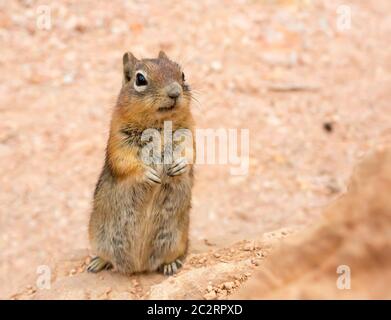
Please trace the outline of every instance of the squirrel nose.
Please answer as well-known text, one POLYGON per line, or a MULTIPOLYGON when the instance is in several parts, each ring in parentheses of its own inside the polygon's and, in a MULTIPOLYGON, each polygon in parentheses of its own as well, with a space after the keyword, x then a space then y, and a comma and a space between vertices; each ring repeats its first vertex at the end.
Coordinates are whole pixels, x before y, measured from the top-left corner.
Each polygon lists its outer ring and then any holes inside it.
POLYGON ((167 86, 166 90, 167 94, 170 98, 175 99, 179 97, 181 93, 182 89, 180 85, 176 82, 173 83, 167 86))

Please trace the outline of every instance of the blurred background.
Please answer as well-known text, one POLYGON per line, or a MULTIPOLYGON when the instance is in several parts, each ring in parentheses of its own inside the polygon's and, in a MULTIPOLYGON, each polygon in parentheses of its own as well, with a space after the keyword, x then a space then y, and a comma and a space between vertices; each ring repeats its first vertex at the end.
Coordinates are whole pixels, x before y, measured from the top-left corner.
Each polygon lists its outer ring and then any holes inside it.
POLYGON ((391 139, 391 50, 391 2, 387 0, 362 0, 318 1, 305 0, 95 1, 64 1, 2 0, 0 4, 0 280, 0 296, 12 294, 25 278, 36 274, 36 268, 73 250, 88 248, 87 227, 93 190, 103 163, 111 113, 121 86, 123 52, 130 51, 138 58, 156 57, 160 48, 181 65, 198 101, 191 105, 198 128, 234 128, 250 130, 250 166, 248 175, 232 176, 227 165, 197 165, 190 235, 195 252, 199 242, 221 247, 283 228, 303 228, 318 219, 322 209, 346 189, 346 183, 354 164, 372 149, 388 144, 391 139))

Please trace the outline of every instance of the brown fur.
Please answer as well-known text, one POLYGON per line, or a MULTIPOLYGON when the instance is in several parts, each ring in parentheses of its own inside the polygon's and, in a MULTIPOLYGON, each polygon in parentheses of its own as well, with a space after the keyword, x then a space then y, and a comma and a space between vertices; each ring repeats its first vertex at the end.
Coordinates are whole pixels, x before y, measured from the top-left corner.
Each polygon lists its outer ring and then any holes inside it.
POLYGON ((140 158, 140 151, 143 145, 140 140, 142 131, 149 128, 162 129, 165 120, 172 120, 173 130, 180 128, 190 129, 193 133, 193 120, 190 109, 191 94, 189 88, 182 80, 182 72, 179 66, 167 58, 164 53, 160 53, 158 59, 150 59, 138 60, 128 53, 124 57, 124 82, 112 118, 105 163, 94 193, 93 208, 89 225, 89 234, 92 247, 101 259, 114 265, 120 272, 129 273, 144 271, 153 271, 165 264, 171 263, 186 253, 188 241, 189 211, 191 206, 191 191, 193 183, 193 164, 188 164, 186 173, 176 176, 167 175, 170 165, 166 164, 154 164, 150 165, 160 174, 161 184, 151 184, 145 177, 147 167, 140 158), (174 109, 161 111, 158 109, 165 106, 171 101, 164 90, 173 80, 181 85, 182 92, 174 109), (133 86, 136 70, 144 70, 148 76, 148 89, 141 93, 137 92, 133 86))

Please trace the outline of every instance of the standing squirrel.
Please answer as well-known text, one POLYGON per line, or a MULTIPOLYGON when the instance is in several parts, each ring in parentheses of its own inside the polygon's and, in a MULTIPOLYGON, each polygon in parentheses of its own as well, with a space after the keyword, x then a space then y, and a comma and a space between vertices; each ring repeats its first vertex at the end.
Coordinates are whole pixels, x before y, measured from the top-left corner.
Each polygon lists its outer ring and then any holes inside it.
POLYGON ((147 165, 142 157, 142 150, 146 143, 142 139, 143 132, 148 129, 154 129, 163 137, 164 121, 171 121, 173 132, 178 129, 184 129, 193 134, 194 121, 190 110, 191 94, 190 88, 186 83, 184 74, 178 64, 170 60, 164 52, 160 51, 157 59, 136 59, 129 51, 123 55, 123 84, 113 112, 104 166, 94 192, 93 208, 89 224, 89 236, 91 245, 97 256, 90 261, 87 271, 94 272, 114 267, 121 273, 130 274, 136 272, 161 270, 165 275, 173 275, 181 266, 188 246, 189 213, 191 206, 191 192, 193 184, 193 165, 195 145, 193 140, 185 149, 190 150, 191 157, 174 157, 170 163, 153 161, 147 165))

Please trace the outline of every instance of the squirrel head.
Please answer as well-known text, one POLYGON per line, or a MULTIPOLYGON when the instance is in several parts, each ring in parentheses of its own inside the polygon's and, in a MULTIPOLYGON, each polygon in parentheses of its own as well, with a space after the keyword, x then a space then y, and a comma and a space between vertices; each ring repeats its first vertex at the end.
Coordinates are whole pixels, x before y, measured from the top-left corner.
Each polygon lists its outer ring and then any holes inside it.
POLYGON ((126 52, 123 57, 123 83, 118 103, 121 108, 125 108, 128 112, 142 114, 146 117, 150 117, 153 115, 162 115, 167 116, 171 113, 189 108, 191 97, 190 89, 185 80, 185 76, 180 66, 176 63, 168 58, 164 52, 160 51, 157 59, 144 59, 138 60, 131 52, 126 52))

